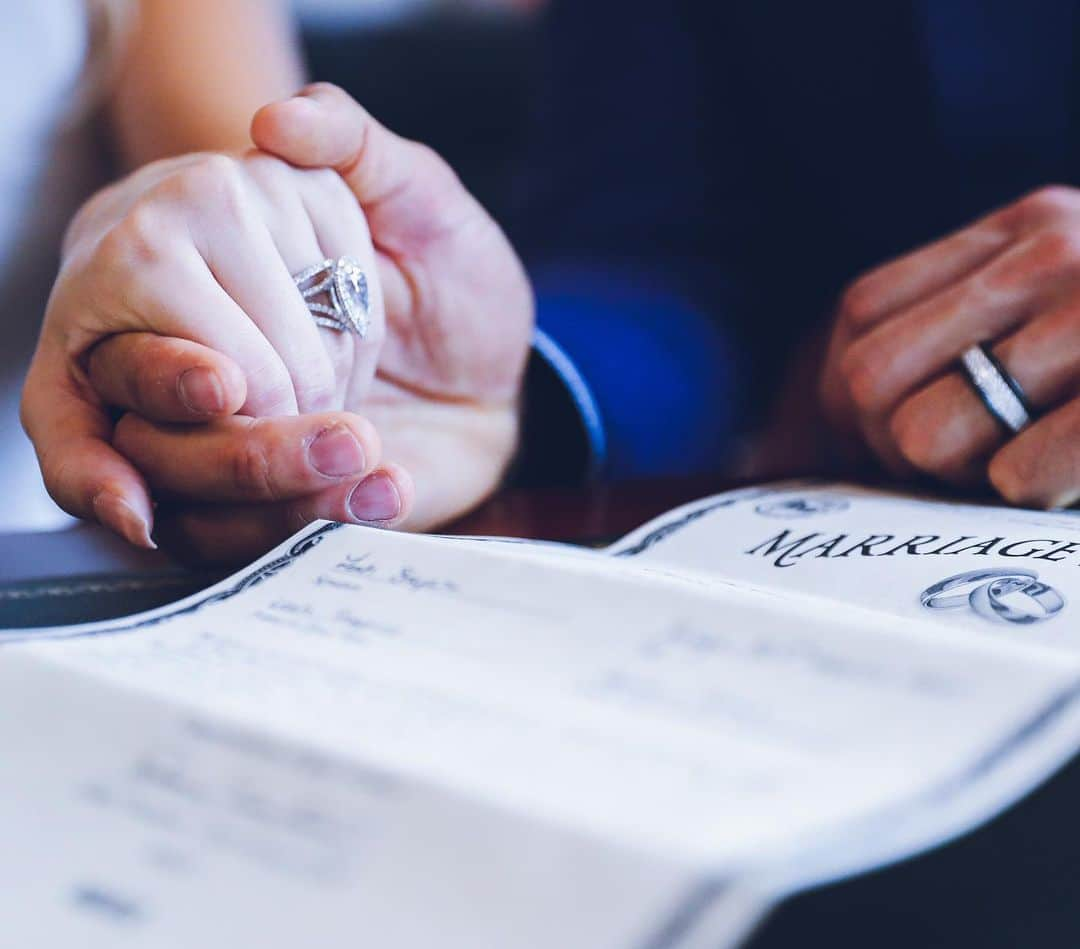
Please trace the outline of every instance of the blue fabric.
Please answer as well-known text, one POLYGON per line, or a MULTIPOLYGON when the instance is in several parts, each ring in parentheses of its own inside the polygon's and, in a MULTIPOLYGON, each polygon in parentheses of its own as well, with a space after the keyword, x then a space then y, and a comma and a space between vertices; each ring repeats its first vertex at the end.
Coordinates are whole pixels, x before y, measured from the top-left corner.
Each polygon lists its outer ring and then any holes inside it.
POLYGON ((617 271, 571 267, 548 269, 534 277, 538 299, 538 350, 563 381, 580 414, 591 451, 589 474, 607 480, 719 470, 730 448, 737 420, 733 416, 739 359, 734 343, 725 337, 717 323, 672 290, 617 271))

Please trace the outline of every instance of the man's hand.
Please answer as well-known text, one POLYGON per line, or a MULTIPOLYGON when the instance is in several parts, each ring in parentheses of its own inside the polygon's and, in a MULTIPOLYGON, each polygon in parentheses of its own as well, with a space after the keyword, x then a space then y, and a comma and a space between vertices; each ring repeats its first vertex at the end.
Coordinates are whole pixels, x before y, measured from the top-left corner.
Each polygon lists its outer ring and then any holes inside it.
POLYGON ((318 83, 295 97, 263 108, 255 117, 251 132, 257 147, 299 166, 335 168, 366 212, 376 250, 386 309, 387 333, 374 384, 362 410, 378 426, 386 456, 410 470, 417 488, 414 509, 405 524, 411 529, 427 529, 466 511, 495 489, 514 451, 518 432, 518 395, 533 328, 533 293, 519 260, 499 227, 462 185, 450 167, 429 148, 391 134, 340 88, 318 83))
POLYGON ((1008 502, 1047 507, 1073 504, 1080 496, 1080 190, 1054 186, 1036 192, 946 238, 870 272, 853 283, 842 297, 821 385, 826 411, 839 430, 860 435, 894 475, 921 471, 960 485, 988 480, 1008 502), (959 355, 971 345, 985 341, 1024 390, 1038 417, 1031 426, 1010 439, 956 368, 959 355))

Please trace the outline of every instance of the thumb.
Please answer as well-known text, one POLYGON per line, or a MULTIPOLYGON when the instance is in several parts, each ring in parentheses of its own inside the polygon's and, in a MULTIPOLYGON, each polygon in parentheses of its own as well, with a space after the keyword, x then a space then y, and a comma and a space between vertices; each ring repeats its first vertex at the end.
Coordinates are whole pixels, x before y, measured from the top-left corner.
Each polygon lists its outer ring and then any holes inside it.
POLYGON ((342 176, 368 216, 376 241, 383 249, 414 253, 467 223, 472 215, 487 216, 480 205, 467 191, 448 164, 427 146, 401 137, 386 129, 349 95, 336 86, 320 82, 303 89, 297 96, 265 106, 255 114, 250 132, 256 146, 296 166, 332 168, 342 176))
POLYGON ((34 445, 47 489, 59 506, 77 517, 96 520, 138 546, 152 548, 153 509, 148 487, 139 472, 110 443, 113 427, 108 413, 85 382, 64 371, 52 372, 49 367, 61 366, 61 361, 42 359, 38 356, 31 367, 24 390, 21 411, 22 424, 34 445))

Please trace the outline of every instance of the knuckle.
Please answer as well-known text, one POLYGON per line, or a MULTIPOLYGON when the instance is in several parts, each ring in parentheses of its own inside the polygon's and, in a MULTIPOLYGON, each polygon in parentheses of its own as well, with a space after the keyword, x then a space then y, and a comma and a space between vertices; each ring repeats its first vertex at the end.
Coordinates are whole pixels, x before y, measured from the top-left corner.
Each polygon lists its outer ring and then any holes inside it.
MULTIPOLYGON (((122 343, 117 342, 123 337, 109 337, 94 345, 85 358, 85 369, 90 384, 105 404, 111 404, 117 389, 117 374, 114 370, 114 349, 122 343)), ((123 382, 125 392, 128 387, 126 378, 123 382)))
POLYGON ((39 395, 38 389, 31 379, 24 388, 19 405, 19 421, 24 432, 31 441, 36 441, 35 436, 37 429, 37 418, 39 395))
POLYGON ((425 142, 410 139, 408 144, 413 156, 413 160, 419 165, 423 167, 441 167, 445 163, 439 152, 425 142))
POLYGON ((1077 189, 1071 186, 1057 183, 1053 183, 1035 188, 1028 196, 1029 200, 1047 207, 1075 207, 1078 203, 1078 198, 1080 194, 1077 189))
POLYGON ((169 384, 177 370, 171 361, 172 352, 168 341, 156 336, 128 338, 123 335, 105 339, 91 351, 88 368, 92 384, 102 398, 108 403, 146 413, 156 413, 170 402, 169 384))
POLYGON ((439 184, 444 188, 452 192, 461 185, 460 180, 451 166, 436 149, 423 142, 410 141, 409 145, 413 152, 413 159, 418 173, 426 178, 439 184))
POLYGON ((840 373, 845 382, 851 401, 859 412, 866 414, 874 414, 880 411, 886 403, 887 394, 882 383, 883 373, 879 360, 867 347, 853 347, 841 358, 840 373))
POLYGON ((311 96, 315 96, 333 98, 349 98, 347 93, 338 85, 325 81, 319 81, 308 84, 301 90, 301 94, 311 96))
POLYGON ((117 422, 113 430, 112 441, 113 446, 123 454, 134 460, 140 460, 144 439, 140 436, 143 424, 139 417, 131 412, 126 412, 117 422))
POLYGON ((238 159, 227 156, 210 156, 214 157, 222 157, 233 164, 239 169, 246 171, 255 170, 268 175, 282 176, 292 170, 292 166, 277 156, 266 152, 258 151, 252 151, 238 159))
POLYGON ((1080 207, 1080 193, 1074 188, 1064 185, 1052 184, 1040 187, 1026 194, 1016 202, 1015 208, 1023 222, 1032 224, 1055 219, 1080 207))
POLYGON ((73 216, 65 231, 63 244, 68 247, 79 240, 85 230, 92 229, 92 224, 102 210, 113 200, 118 184, 114 183, 103 188, 84 203, 73 216))
POLYGON ((161 210, 155 203, 149 200, 142 199, 136 202, 124 219, 124 228, 129 238, 132 242, 141 246, 154 247, 160 242, 161 236, 165 230, 165 224, 161 210))
POLYGON ((63 451, 55 446, 42 448, 39 452, 39 462, 43 479, 47 489, 54 499, 57 499, 56 489, 61 481, 67 466, 63 459, 63 451))
POLYGON ((127 238, 119 223, 108 230, 101 238, 93 252, 89 265, 89 269, 98 273, 107 272, 115 275, 125 269, 128 259, 128 251, 127 238))
POLYGON ((298 183, 310 176, 326 173, 330 176, 337 177, 335 172, 325 169, 304 169, 293 166, 273 155, 259 152, 245 157, 238 166, 241 169, 239 187, 246 194, 249 189, 249 182, 273 204, 280 204, 286 207, 297 205, 298 183))
POLYGON ((264 428, 257 420, 253 420, 232 450, 229 462, 230 477, 235 487, 241 495, 274 500, 280 496, 275 477, 270 449, 264 436, 264 428))
POLYGON ((305 97, 313 98, 332 113, 340 116, 344 114, 358 115, 362 119, 366 119, 369 114, 357 101, 354 97, 339 85, 324 81, 317 81, 303 88, 300 94, 305 97))
POLYGON ((906 461, 920 470, 935 474, 945 473, 957 469, 963 462, 962 453, 954 440, 947 437, 944 428, 919 407, 907 403, 899 408, 890 419, 890 433, 900 453, 906 461))
POLYGON ((901 406, 889 421, 890 434, 901 455, 910 463, 921 469, 925 469, 933 457, 933 447, 923 428, 915 423, 912 411, 906 406, 901 406))
POLYGON ((245 415, 262 417, 296 413, 297 407, 294 383, 286 367, 276 352, 270 351, 251 358, 250 362, 245 362, 243 370, 247 385, 247 399, 244 410, 245 415))
POLYGON ((66 512, 78 517, 88 516, 93 511, 93 499, 107 487, 87 472, 79 462, 77 452, 65 445, 46 450, 41 454, 40 463, 44 484, 50 497, 66 512))
POLYGON ((240 163, 231 156, 221 153, 209 153, 202 155, 187 168, 188 173, 201 176, 211 183, 217 183, 223 187, 230 187, 240 180, 240 163))
POLYGON ((258 404, 259 413, 263 415, 292 414, 297 409, 296 394, 293 382, 285 370, 277 366, 273 366, 265 371, 255 372, 253 376, 249 376, 249 385, 252 380, 258 380, 258 390, 255 398, 258 404))
POLYGON ((1057 225, 1042 230, 1030 240, 1030 255, 1033 266, 1039 272, 1055 272, 1080 266, 1080 228, 1057 225))
POLYGON ((235 217, 240 216, 244 211, 248 198, 244 173, 239 162, 229 156, 215 153, 201 156, 176 172, 171 181, 171 186, 182 200, 199 205, 212 205, 235 217))
POLYGON ((1032 488, 1032 479, 1024 472, 1027 467, 1022 458, 1017 458, 1015 452, 999 452, 990 462, 987 473, 990 482, 999 495, 1010 504, 1032 506, 1043 506, 1043 502, 1038 498, 1032 488))
POLYGON ((296 385, 295 392, 298 404, 303 412, 318 412, 331 410, 336 407, 338 401, 337 387, 335 381, 319 374, 315 374, 296 385))
POLYGON ((125 216, 104 235, 95 254, 98 262, 114 270, 118 264, 135 271, 156 269, 166 259, 171 241, 169 224, 162 212, 151 200, 141 200, 135 204, 125 216))
POLYGON ((158 396, 163 387, 150 377, 152 362, 141 362, 123 365, 113 370, 113 379, 122 393, 128 407, 144 410, 154 410, 159 402, 158 396))
POLYGON ((335 170, 314 168, 302 170, 302 174, 321 192, 334 201, 337 208, 348 209, 364 216, 359 202, 342 177, 335 170))
POLYGON ((1080 492, 1080 401, 1075 401, 1056 410, 1027 431, 1004 445, 991 460, 987 473, 994 488, 1011 504, 1044 508, 1073 504, 1080 492))
POLYGON ((857 327, 865 325, 870 322, 876 314, 876 302, 877 292, 872 279, 869 275, 857 279, 848 285, 842 293, 839 301, 838 310, 841 319, 850 325, 857 327))
POLYGON ((290 187, 303 193, 307 212, 316 231, 328 220, 341 218, 353 224, 358 224, 365 236, 369 235, 368 221, 361 204, 342 176, 332 169, 324 168, 294 169, 290 167, 289 172, 299 177, 290 183, 290 187))
POLYGON ((294 170, 286 163, 276 156, 263 152, 254 152, 240 159, 243 172, 251 177, 260 188, 264 189, 283 190, 287 184, 289 176, 294 170))

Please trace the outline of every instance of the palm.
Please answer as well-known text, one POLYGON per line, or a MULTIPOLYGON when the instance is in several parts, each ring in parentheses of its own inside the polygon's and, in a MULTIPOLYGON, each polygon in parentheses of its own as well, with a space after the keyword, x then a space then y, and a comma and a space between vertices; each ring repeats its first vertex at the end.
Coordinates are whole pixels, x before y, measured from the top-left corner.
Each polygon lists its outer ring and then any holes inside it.
MULTIPOLYGON (((516 394, 532 328, 532 301, 530 287, 507 242, 493 222, 477 206, 477 218, 424 244, 419 255, 404 257, 380 256, 380 274, 386 300, 387 336, 374 384, 360 409, 375 422, 383 438, 387 457, 405 464, 419 485, 413 526, 428 527, 462 512, 492 490, 514 450, 517 432, 516 394)), ((371 220, 375 244, 381 244, 378 218, 371 220)))
MULTIPOLYGON (((396 260, 384 253, 380 260, 380 274, 386 299, 387 335, 372 396, 375 401, 415 400, 488 405, 504 404, 513 400, 532 326, 532 303, 529 285, 499 229, 484 215, 479 221, 442 236, 425 247, 421 256, 396 260)), ((373 220, 373 238, 380 244, 380 232, 373 220)))

